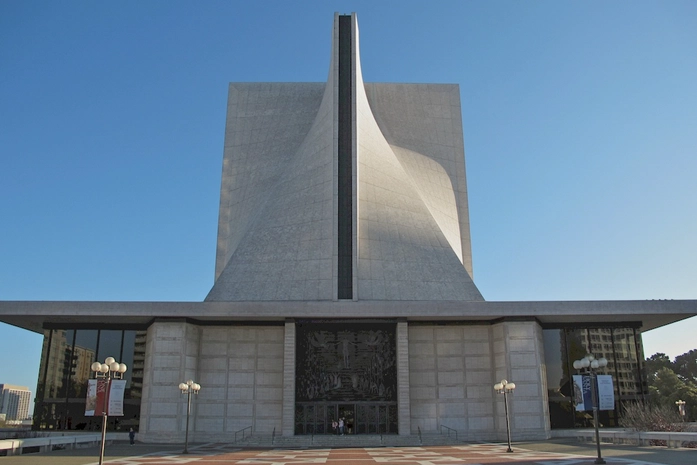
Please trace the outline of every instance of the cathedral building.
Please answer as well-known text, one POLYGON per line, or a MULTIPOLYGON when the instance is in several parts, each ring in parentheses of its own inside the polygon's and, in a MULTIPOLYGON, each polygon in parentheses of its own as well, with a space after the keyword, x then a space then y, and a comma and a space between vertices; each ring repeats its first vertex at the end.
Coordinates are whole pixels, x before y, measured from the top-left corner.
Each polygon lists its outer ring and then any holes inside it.
POLYGON ((492 387, 503 378, 518 386, 509 398, 514 440, 550 438, 554 429, 587 426, 587 417, 574 410, 571 382, 573 361, 590 352, 609 361, 605 372, 614 378, 615 409, 601 412, 602 425, 615 426, 622 405, 642 399, 647 392, 642 369, 641 332, 697 315, 696 301, 486 301, 474 283, 460 95, 458 84, 365 83, 362 78, 356 15, 334 15, 330 67, 326 83, 229 83, 222 175, 215 281, 204 302, 0 302, 0 321, 45 334, 34 420, 34 429, 96 429, 99 419, 84 416, 86 366, 111 355, 128 365, 124 417, 109 417, 110 429, 125 431, 135 426, 145 442, 183 442, 187 410, 177 384, 191 378, 202 386, 193 406, 192 441, 228 441, 233 433, 249 426, 255 433, 285 435, 330 434, 333 421, 343 418, 351 434, 413 435, 446 426, 457 430, 463 440, 495 440, 507 437, 503 399, 492 387))

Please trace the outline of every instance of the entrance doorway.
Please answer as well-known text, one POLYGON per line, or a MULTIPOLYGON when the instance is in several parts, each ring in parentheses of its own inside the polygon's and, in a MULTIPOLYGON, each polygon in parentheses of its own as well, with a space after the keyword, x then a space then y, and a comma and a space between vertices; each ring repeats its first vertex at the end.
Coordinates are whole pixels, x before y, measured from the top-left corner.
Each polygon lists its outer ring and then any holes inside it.
POLYGON ((341 418, 344 418, 345 434, 398 434, 397 415, 397 402, 366 402, 344 403, 309 402, 296 403, 295 422, 295 435, 314 434, 338 434, 338 430, 331 426, 341 418))
POLYGON ((396 322, 325 321, 321 322, 299 321, 296 325, 296 357, 295 434, 330 434, 339 432, 331 425, 343 418, 345 434, 372 434, 397 433, 397 377, 396 354, 396 322))
POLYGON ((338 404, 338 416, 339 420, 343 419, 344 425, 344 434, 355 434, 354 425, 354 411, 355 409, 354 404, 338 404))

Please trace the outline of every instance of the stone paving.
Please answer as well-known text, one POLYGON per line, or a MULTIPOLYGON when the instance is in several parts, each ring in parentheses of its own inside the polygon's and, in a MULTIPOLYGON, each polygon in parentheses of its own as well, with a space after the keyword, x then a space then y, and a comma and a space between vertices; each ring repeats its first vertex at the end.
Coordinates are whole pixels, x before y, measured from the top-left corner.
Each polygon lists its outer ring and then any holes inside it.
MULTIPOLYGON (((242 448, 227 444, 205 444, 189 447, 190 454, 181 454, 181 448, 170 445, 115 445, 108 447, 105 465, 176 465, 180 464, 203 465, 304 465, 308 464, 353 465, 387 464, 392 465, 485 465, 504 464, 527 465, 590 465, 594 463, 595 451, 592 445, 553 441, 534 443, 521 443, 513 446, 514 453, 507 453, 505 444, 476 444, 418 447, 345 448, 321 449, 258 449, 242 448)), ((665 448, 652 448, 629 446, 603 446, 605 450, 604 458, 609 465, 697 465, 697 450, 691 449, 670 450, 665 448)), ((0 465, 96 465, 98 449, 91 448, 11 457, 0 457, 0 465)))

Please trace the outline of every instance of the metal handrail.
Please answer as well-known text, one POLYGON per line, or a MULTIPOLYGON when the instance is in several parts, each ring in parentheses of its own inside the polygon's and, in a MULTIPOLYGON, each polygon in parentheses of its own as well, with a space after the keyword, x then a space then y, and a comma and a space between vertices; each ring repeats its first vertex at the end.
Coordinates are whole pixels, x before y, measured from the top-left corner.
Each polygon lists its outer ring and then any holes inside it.
POLYGON ((250 432, 249 436, 251 436, 251 432, 252 426, 248 426, 234 433, 234 443, 237 443, 237 437, 239 433, 242 433, 242 440, 246 439, 245 438, 245 432, 246 430, 250 430, 250 432))
POLYGON ((443 428, 447 429, 448 431, 448 437, 450 437, 451 431, 454 432, 456 442, 458 439, 458 431, 452 428, 448 427, 444 425, 440 425, 441 430, 441 434, 443 434, 443 428))

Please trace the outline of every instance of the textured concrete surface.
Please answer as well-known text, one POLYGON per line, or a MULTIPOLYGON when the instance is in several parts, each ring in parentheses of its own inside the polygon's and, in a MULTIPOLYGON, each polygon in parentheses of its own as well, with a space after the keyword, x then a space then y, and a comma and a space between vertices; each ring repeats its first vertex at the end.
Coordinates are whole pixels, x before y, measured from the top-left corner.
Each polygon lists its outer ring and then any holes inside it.
POLYGON ((192 398, 189 439, 193 441, 206 441, 227 440, 237 431, 250 426, 256 431, 270 432, 275 428, 280 430, 283 411, 284 338, 285 328, 281 326, 199 326, 186 323, 157 322, 150 326, 146 360, 146 386, 143 395, 139 438, 147 442, 184 442, 186 428, 186 396, 181 394, 177 385, 191 378, 202 386, 201 391, 192 398))
POLYGON ((412 434, 420 427, 422 431, 432 431, 443 425, 458 430, 468 441, 497 438, 503 441, 506 437, 505 410, 502 396, 495 393, 492 386, 503 378, 516 382, 517 390, 508 397, 512 434, 519 439, 542 439, 549 436, 549 427, 546 394, 542 384, 540 370, 544 364, 539 325, 534 322, 512 322, 486 326, 466 325, 412 325, 409 329, 409 338, 412 434))
MULTIPOLYGON (((206 301, 336 300, 336 231, 337 173, 338 43, 335 35, 327 84, 230 84, 219 223, 216 281, 206 301)), ((484 300, 471 279, 472 269, 459 90, 457 85, 382 84, 372 87, 362 81, 357 23, 353 17, 353 111, 354 183, 353 188, 354 300, 484 300), (367 97, 366 90, 371 88, 372 101, 367 97), (380 112, 379 125, 373 111, 380 112)))

